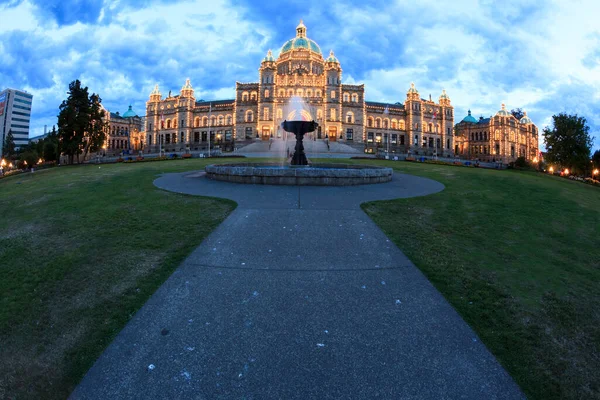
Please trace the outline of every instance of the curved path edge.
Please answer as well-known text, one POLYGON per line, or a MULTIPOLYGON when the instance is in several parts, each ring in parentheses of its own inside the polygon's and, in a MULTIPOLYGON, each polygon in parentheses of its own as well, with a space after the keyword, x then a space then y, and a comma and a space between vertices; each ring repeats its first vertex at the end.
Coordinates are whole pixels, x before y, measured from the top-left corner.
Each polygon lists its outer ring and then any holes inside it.
POLYGON ((238 208, 191 254, 130 321, 92 367, 70 398, 76 399, 167 398, 326 399, 346 398, 421 399, 523 399, 522 392, 466 323, 415 266, 360 209, 361 202, 421 196, 443 191, 444 185, 428 179, 396 173, 390 183, 347 187, 299 187, 248 185, 209 181, 200 171, 163 175, 153 182, 158 188, 180 193, 227 198, 238 202, 238 208))

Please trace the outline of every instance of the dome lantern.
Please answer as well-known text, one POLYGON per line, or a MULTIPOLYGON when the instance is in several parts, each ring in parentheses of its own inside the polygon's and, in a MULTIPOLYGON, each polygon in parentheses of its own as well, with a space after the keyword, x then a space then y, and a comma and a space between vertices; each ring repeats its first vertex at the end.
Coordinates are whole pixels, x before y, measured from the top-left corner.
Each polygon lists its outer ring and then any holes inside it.
POLYGON ((306 27, 303 23, 303 20, 301 19, 299 24, 296 29, 297 34, 296 35, 297 38, 306 38, 306 27))

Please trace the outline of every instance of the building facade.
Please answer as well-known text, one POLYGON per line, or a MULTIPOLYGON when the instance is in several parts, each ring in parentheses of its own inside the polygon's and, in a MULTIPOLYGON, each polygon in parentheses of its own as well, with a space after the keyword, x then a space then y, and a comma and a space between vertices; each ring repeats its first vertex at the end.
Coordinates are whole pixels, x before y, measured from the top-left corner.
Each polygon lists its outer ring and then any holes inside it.
POLYGON ((143 118, 138 116, 132 109, 131 104, 127 111, 121 115, 118 111, 114 113, 104 109, 105 113, 104 120, 107 124, 107 136, 104 148, 105 152, 110 155, 117 154, 143 151, 145 146, 143 128, 144 125, 143 118))
POLYGON ((5 89, 0 94, 0 157, 4 154, 3 149, 3 145, 7 135, 11 130, 14 140, 17 151, 22 146, 27 145, 29 140, 29 131, 33 96, 25 91, 12 89, 5 89))
POLYGON ((351 85, 342 83, 342 67, 332 50, 325 59, 318 44, 306 36, 306 27, 301 21, 296 30, 296 36, 285 43, 276 59, 270 50, 259 67, 259 82, 247 83, 236 82, 236 99, 213 101, 197 101, 189 78, 178 94, 163 98, 157 84, 146 104, 146 123, 144 135, 150 150, 197 150, 205 148, 210 139, 211 144, 230 143, 235 140, 280 140, 288 138, 281 128, 283 120, 315 120, 319 125, 318 130, 312 134, 316 140, 340 141, 363 148, 367 151, 386 150, 405 153, 451 155, 454 148, 454 111, 449 97, 444 90, 437 101, 422 99, 413 83, 408 90, 405 101, 392 104, 365 101, 365 85, 351 85))
POLYGON ((483 161, 510 163, 514 161, 519 157, 524 157, 531 162, 539 155, 538 129, 525 112, 523 117, 518 121, 507 109, 503 103, 501 108, 493 117, 487 118, 482 117, 478 120, 472 116, 470 109, 467 116, 460 123, 456 124, 455 135, 455 154, 463 158, 476 159, 483 161))

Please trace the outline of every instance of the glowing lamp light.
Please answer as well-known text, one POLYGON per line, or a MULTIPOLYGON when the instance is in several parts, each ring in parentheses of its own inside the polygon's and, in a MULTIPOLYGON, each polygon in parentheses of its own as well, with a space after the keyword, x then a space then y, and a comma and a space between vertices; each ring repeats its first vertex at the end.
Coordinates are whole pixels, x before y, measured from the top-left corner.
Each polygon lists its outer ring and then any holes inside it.
POLYGON ((567 169, 565 169, 564 172, 565 175, 569 175, 569 170, 567 169))
POLYGON ((6 161, 3 159, 0 161, 0 165, 3 167, 6 165, 6 161))
POLYGON ((554 169, 551 165, 549 168, 549 172, 552 173, 554 172, 554 169))
POLYGON ((597 169, 595 169, 594 168, 593 173, 594 176, 599 174, 600 171, 597 169))
POLYGON ((44 163, 43 162, 43 160, 41 158, 38 160, 38 164, 44 163))
POLYGON ((536 157, 534 157, 533 162, 536 163, 538 162, 538 158, 536 157))
POLYGON ((24 165, 28 165, 27 161, 24 161, 24 165))

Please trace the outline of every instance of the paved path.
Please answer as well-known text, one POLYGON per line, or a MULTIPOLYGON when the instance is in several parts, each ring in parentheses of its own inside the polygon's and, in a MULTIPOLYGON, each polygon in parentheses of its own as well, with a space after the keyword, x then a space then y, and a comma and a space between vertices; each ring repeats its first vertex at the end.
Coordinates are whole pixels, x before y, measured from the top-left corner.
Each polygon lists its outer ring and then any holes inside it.
POLYGON ((154 181, 157 187, 178 192, 229 198, 238 202, 239 206, 185 261, 126 326, 86 375, 72 395, 72 399, 215 399, 522 399, 522 393, 468 326, 419 271, 362 211, 358 204, 368 200, 418 196, 443 191, 443 185, 427 179, 397 174, 390 183, 350 187, 295 187, 242 185, 207 180, 201 173, 167 174, 154 181))

